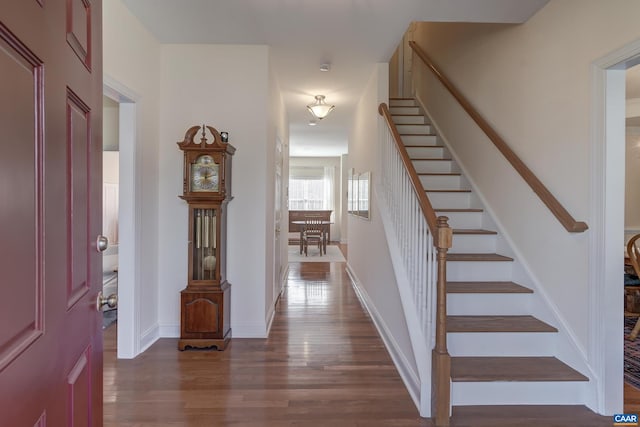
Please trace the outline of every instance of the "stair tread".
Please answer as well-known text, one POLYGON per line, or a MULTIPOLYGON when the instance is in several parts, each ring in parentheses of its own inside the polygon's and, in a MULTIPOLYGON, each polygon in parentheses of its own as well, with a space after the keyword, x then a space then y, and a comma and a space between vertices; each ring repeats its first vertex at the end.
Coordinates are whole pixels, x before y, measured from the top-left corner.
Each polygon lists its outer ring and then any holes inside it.
POLYGON ((442 145, 429 145, 426 144, 422 145, 409 145, 404 147, 409 148, 432 148, 441 149, 445 147, 442 145))
POLYGON ((447 253, 447 261, 513 261, 513 258, 498 254, 494 253, 447 253))
POLYGON ((479 208, 434 208, 434 211, 439 212, 483 212, 483 209, 479 208))
POLYGON ((598 415, 584 405, 470 405, 466 406, 452 406, 451 426, 457 425, 458 420, 470 420, 469 425, 476 427, 511 427, 515 425, 519 427, 536 426, 557 426, 576 425, 593 427, 598 426, 611 426, 611 416, 598 415))
POLYGON ((452 161, 452 159, 450 158, 415 158, 410 160, 414 161, 452 161))
POLYGON ((419 176, 461 176, 461 173, 418 173, 419 176))
POLYGON ((447 282, 446 288, 448 293, 533 293, 532 290, 516 283, 506 281, 502 282, 498 281, 485 281, 481 282, 447 282))
POLYGON ((478 315, 456 315, 454 316, 447 316, 447 332, 557 332, 556 328, 530 315, 514 315, 500 316, 478 315))
POLYGON ((466 235, 497 235, 496 231, 480 229, 453 229, 453 234, 466 235))
POLYGON ((451 357, 451 373, 452 381, 457 382, 463 381, 476 382, 503 381, 588 381, 588 378, 556 358, 548 356, 544 357, 451 357))
MULTIPOLYGON (((400 137, 409 136, 436 136, 435 134, 429 133, 405 133, 399 132, 400 137)), ((430 125, 418 124, 420 125, 408 124, 396 124, 396 127, 401 126, 428 126, 430 125)))
POLYGON ((426 192, 430 192, 447 193, 471 193, 471 190, 465 189, 425 189, 426 192))

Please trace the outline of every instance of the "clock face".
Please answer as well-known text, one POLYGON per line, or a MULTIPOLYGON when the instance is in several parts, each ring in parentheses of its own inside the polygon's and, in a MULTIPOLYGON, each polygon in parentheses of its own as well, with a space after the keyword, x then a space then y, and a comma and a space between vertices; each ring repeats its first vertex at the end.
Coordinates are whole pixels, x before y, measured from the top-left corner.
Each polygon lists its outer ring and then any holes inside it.
POLYGON ((209 155, 202 155, 195 160, 197 161, 191 165, 191 192, 219 192, 219 165, 215 163, 213 157, 209 155))

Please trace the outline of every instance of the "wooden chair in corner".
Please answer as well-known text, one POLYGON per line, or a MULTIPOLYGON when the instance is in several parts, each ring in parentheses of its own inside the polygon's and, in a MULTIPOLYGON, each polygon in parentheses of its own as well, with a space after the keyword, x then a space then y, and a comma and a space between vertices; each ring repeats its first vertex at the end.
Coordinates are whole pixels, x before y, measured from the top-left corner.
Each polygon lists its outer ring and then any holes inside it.
POLYGON ((308 249, 309 243, 317 243, 320 255, 322 256, 324 244, 325 246, 324 237, 325 235, 321 217, 315 216, 308 216, 310 217, 305 217, 305 221, 303 235, 303 244, 305 256, 308 256, 308 249))
MULTIPOLYGON (((629 335, 629 340, 634 341, 640 332, 640 307, 635 302, 640 300, 640 285, 636 286, 632 285, 625 285, 625 317, 639 317, 634 327, 629 335)), ((638 246, 640 243, 640 234, 636 234, 627 242, 627 254, 636 276, 640 277, 640 249, 638 246)))

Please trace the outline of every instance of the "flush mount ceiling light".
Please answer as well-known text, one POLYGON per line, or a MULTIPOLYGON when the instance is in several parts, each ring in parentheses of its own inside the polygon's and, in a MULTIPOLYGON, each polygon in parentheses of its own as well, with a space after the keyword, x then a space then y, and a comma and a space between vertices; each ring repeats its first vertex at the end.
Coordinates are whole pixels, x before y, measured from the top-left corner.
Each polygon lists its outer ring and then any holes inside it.
POLYGON ((325 103, 325 95, 316 95, 315 98, 316 101, 311 105, 307 105, 307 108, 311 113, 315 117, 320 120, 326 117, 335 107, 334 105, 329 105, 325 103))

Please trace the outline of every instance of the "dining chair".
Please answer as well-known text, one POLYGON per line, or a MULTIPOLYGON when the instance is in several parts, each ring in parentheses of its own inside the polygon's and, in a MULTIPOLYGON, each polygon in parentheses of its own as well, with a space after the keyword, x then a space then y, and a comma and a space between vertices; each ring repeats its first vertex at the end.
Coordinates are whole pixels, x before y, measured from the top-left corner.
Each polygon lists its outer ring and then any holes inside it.
POLYGON ((306 216, 305 221, 303 235, 303 243, 305 256, 308 256, 308 246, 310 242, 316 242, 319 249, 320 255, 322 255, 325 243, 324 239, 325 239, 324 227, 322 222, 322 218, 318 216, 306 216))
MULTIPOLYGON (((639 317, 635 325, 628 337, 631 341, 635 340, 640 332, 640 286, 626 285, 625 288, 625 317, 639 317)), ((627 254, 630 263, 636 276, 640 278, 640 251, 639 244, 640 234, 636 234, 627 242, 627 254)))

